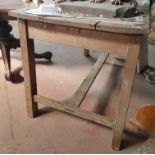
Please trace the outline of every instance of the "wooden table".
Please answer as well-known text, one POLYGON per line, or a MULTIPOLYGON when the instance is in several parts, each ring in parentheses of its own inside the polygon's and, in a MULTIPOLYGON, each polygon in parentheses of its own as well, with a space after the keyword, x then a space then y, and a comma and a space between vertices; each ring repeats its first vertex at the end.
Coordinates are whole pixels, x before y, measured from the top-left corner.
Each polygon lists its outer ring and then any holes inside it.
MULTIPOLYGON (((2 55, 5 67, 5 76, 6 80, 11 81, 13 81, 14 80, 13 75, 11 71, 10 53, 10 49, 20 47, 20 40, 15 38, 11 33, 12 29, 12 27, 9 23, 8 21, 11 20, 16 20, 16 18, 14 17, 9 16, 9 11, 21 8, 25 7, 24 6, 22 2, 22 0, 16 0, 14 1, 10 0, 6 0, 1 3, 0 6, 0 48, 2 52, 2 55)), ((42 54, 35 54, 35 57, 38 58, 44 58, 48 60, 50 60, 52 55, 50 52, 46 52, 42 54)))
POLYGON ((130 26, 131 23, 125 26, 117 21, 114 24, 114 19, 110 22, 103 21, 98 19, 81 19, 58 17, 51 17, 31 15, 26 13, 24 9, 20 9, 22 10, 11 11, 10 14, 11 15, 18 18, 19 28, 21 43, 25 84, 26 97, 27 109, 27 113, 29 117, 33 117, 37 116, 38 108, 38 103, 41 103, 53 108, 70 114, 79 117, 83 118, 88 120, 108 127, 113 130, 113 135, 112 148, 115 150, 119 150, 121 145, 121 140, 126 120, 126 117, 128 109, 130 96, 134 79, 136 66, 141 45, 143 36, 147 33, 149 27, 148 22, 148 17, 145 18, 145 23, 140 26, 130 26), (60 102, 50 99, 38 94, 37 91, 36 73, 34 57, 33 53, 34 49, 33 39, 36 39, 58 43, 81 48, 86 49, 91 49, 97 51, 101 51, 101 55, 95 64, 86 78, 81 85, 72 98, 60 104, 60 102), (114 121, 104 116, 81 109, 80 105, 99 72, 106 60, 109 55, 110 54, 125 58, 124 72, 122 82, 119 105, 118 111, 114 121))

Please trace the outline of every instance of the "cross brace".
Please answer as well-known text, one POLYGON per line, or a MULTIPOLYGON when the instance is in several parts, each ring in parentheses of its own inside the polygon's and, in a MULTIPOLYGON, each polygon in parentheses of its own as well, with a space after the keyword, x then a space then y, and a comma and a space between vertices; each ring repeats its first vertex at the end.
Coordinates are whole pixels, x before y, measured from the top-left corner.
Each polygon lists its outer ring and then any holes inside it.
POLYGON ((97 76, 102 67, 109 55, 109 54, 105 53, 107 54, 101 54, 94 66, 91 69, 91 70, 85 79, 82 83, 79 88, 75 93, 72 98, 66 101, 62 102, 56 101, 52 99, 49 99, 45 97, 38 95, 33 95, 33 98, 36 103, 40 103, 39 102, 55 109, 71 114, 75 116, 83 118, 87 120, 95 122, 99 124, 104 125, 110 128, 113 128, 113 121, 109 119, 102 115, 87 111, 79 108, 79 107, 90 88, 97 76))

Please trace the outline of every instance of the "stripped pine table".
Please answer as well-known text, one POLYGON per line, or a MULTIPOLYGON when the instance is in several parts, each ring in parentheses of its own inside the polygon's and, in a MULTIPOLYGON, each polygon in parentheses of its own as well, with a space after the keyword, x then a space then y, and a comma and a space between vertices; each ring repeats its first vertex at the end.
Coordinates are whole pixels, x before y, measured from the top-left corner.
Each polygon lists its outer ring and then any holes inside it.
POLYGON ((26 13, 24 8, 16 11, 11 11, 10 15, 18 18, 20 36, 21 44, 25 84, 27 111, 28 116, 33 118, 37 116, 38 108, 38 103, 41 103, 50 107, 67 113, 108 127, 112 129, 113 135, 112 148, 115 150, 120 150, 122 136, 125 125, 127 113, 129 105, 129 101, 132 88, 134 80, 135 72, 142 41, 144 36, 148 33, 149 27, 149 21, 148 15, 144 15, 144 23, 137 23, 133 24, 133 22, 122 21, 119 19, 114 19, 107 21, 103 18, 104 19, 92 18, 85 18, 79 19, 73 18, 41 16, 33 15, 26 13), (35 67, 34 54, 34 46, 33 39, 37 39, 51 42, 58 43, 80 48, 87 49, 91 49, 97 51, 101 51, 101 55, 95 64, 86 78, 81 84, 79 88, 75 93, 72 98, 62 103, 49 98, 43 96, 37 93, 36 71, 35 67), (125 62, 124 70, 121 87, 120 96, 119 107, 116 115, 116 119, 112 120, 102 115, 87 111, 80 108, 80 105, 103 65, 110 54, 118 56, 124 58, 125 62))

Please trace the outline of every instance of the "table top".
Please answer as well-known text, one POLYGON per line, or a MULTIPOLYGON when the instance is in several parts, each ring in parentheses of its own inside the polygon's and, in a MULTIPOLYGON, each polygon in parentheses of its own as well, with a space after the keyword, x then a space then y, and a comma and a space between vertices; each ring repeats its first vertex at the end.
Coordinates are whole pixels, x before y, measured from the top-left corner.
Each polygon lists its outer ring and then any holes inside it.
POLYGON ((58 25, 74 27, 87 29, 103 31, 111 32, 115 33, 132 34, 144 34, 148 33, 149 29, 149 17, 148 15, 137 17, 133 19, 133 18, 129 20, 130 19, 108 18, 81 18, 62 17, 44 16, 28 14, 26 11, 26 9, 17 9, 19 10, 14 10, 9 13, 12 16, 20 19, 24 19, 34 21, 38 21, 46 23, 56 24, 58 25), (142 20, 143 22, 140 21, 142 20))

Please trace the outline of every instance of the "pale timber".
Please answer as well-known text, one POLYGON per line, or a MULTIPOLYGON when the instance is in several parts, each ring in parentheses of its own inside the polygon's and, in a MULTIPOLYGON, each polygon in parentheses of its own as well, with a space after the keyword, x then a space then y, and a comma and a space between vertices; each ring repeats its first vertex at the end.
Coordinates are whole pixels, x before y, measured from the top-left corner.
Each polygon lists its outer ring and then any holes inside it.
MULTIPOLYGON (((149 28, 145 24, 141 27, 134 27, 124 26, 121 24, 108 24, 101 21, 97 19, 80 19, 70 18, 50 17, 36 16, 25 13, 23 9, 22 10, 12 11, 10 14, 18 18, 21 37, 22 48, 24 69, 25 81, 26 98, 28 111, 29 116, 33 117, 37 109, 37 103, 42 103, 48 106, 58 110, 63 111, 76 116, 104 125, 113 129, 113 141, 112 146, 114 150, 119 150, 121 146, 121 140, 123 132, 125 125, 127 112, 128 110, 130 97, 134 80, 135 71, 141 45, 141 41, 149 28), (71 99, 64 102, 58 102, 53 100, 37 94, 36 86, 34 60, 33 55, 31 59, 30 57, 33 52, 31 39, 37 39, 57 43, 64 44, 69 46, 78 47, 89 50, 93 50, 102 52, 106 52, 110 54, 123 57, 126 61, 122 81, 119 106, 115 121, 114 122, 105 117, 101 115, 86 111, 87 110, 82 110, 79 106, 90 87, 95 78, 106 59, 102 56, 102 63, 98 65, 95 68, 96 71, 92 71, 90 81, 88 76, 87 80, 81 84, 81 86, 72 98, 79 98, 78 102, 71 99), (33 73, 30 69, 31 62, 33 73), (32 50, 30 53, 30 46, 32 50), (82 93, 80 92, 82 87, 82 93)), ((97 63, 100 62, 100 58, 97 63)))

